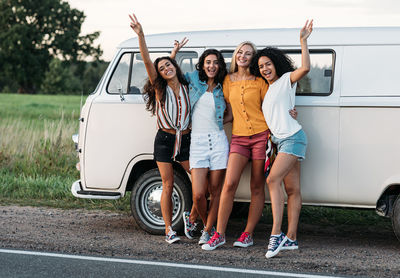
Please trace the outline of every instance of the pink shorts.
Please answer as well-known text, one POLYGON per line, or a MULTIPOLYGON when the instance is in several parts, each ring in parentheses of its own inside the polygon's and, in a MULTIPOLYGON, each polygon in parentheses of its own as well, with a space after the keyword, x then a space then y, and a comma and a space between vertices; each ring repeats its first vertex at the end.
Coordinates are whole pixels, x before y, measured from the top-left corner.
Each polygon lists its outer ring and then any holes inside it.
POLYGON ((266 157, 266 145, 267 139, 269 132, 269 130, 250 136, 242 136, 232 135, 230 149, 230 153, 238 153, 250 159, 260 159, 264 160, 266 157))

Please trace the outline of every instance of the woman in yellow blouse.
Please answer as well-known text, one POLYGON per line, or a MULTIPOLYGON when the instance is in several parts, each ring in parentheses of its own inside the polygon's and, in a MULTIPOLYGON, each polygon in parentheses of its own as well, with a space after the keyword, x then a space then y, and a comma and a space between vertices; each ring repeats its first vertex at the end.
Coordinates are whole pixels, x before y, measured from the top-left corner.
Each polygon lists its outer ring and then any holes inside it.
POLYGON ((266 155, 266 144, 268 133, 268 127, 265 121, 261 107, 263 100, 268 88, 268 84, 259 77, 257 77, 250 73, 250 67, 251 61, 256 53, 256 47, 250 42, 243 42, 236 49, 233 54, 230 70, 230 74, 226 76, 223 86, 224 95, 227 105, 231 106, 233 117, 232 138, 226 176, 220 200, 220 205, 218 215, 217 230, 214 235, 206 244, 201 247, 205 250, 212 250, 225 243, 225 232, 229 217, 233 207, 234 196, 238 186, 242 172, 250 158, 252 162, 250 187, 251 191, 251 200, 246 228, 239 238, 235 241, 233 245, 239 247, 247 247, 253 245, 253 241, 252 237, 254 229, 262 213, 265 199, 264 188, 265 183, 264 172, 264 166, 266 155))

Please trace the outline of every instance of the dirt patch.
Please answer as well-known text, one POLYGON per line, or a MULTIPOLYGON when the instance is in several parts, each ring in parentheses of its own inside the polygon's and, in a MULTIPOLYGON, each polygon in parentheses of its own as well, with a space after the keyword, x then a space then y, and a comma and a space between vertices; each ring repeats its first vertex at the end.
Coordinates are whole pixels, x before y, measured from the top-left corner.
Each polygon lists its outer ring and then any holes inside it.
POLYGON ((271 225, 262 223, 257 226, 254 237, 255 245, 249 248, 235 248, 231 245, 243 228, 245 223, 237 219, 230 220, 227 232, 227 244, 211 252, 202 251, 195 240, 191 241, 182 236, 182 241, 178 244, 167 245, 162 236, 156 236, 145 233, 135 223, 132 217, 126 213, 117 213, 101 211, 73 210, 64 210, 47 208, 8 206, 0 206, 0 248, 25 249, 39 251, 61 252, 71 254, 99 255, 148 260, 208 265, 250 268, 291 272, 377 277, 400 277, 400 245, 393 232, 373 226, 367 228, 348 225, 337 227, 327 227, 305 224, 299 225, 299 251, 283 251, 276 257, 268 260, 264 257, 271 225))

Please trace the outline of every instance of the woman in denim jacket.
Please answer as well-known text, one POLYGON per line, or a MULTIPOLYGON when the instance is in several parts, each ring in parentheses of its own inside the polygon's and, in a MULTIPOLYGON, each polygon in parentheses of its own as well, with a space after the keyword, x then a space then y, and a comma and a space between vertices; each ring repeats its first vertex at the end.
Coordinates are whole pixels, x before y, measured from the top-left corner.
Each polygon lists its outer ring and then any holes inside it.
MULTIPOLYGON (((188 238, 193 238, 193 233, 196 228, 195 224, 197 212, 204 223, 204 228, 198 244, 204 244, 209 240, 217 217, 221 188, 224 180, 227 165, 229 149, 229 144, 223 126, 225 122, 232 121, 232 114, 228 110, 224 118, 226 106, 222 89, 222 83, 227 73, 226 66, 223 56, 218 50, 212 49, 208 49, 201 56, 194 72, 186 73, 185 77, 189 83, 189 95, 191 104, 192 118, 192 126, 190 152, 189 160, 192 179, 193 203, 192 212, 198 211, 195 213, 184 212, 183 217, 185 225, 185 233, 188 238), (207 215, 207 195, 209 191, 210 197, 210 207, 207 215)), ((184 39, 181 43, 176 42, 171 57, 175 57, 176 52, 188 41, 184 39)))

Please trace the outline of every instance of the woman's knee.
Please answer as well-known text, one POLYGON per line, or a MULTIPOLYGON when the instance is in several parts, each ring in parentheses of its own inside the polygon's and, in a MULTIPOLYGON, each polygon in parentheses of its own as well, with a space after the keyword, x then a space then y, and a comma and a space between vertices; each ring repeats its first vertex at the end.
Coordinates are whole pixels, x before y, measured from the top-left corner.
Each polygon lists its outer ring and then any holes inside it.
POLYGON ((238 184, 239 183, 235 180, 226 180, 223 186, 223 190, 224 194, 235 194, 238 184))
POLYGON ((205 194, 203 193, 194 193, 193 196, 193 202, 196 204, 201 203, 199 202, 205 201, 206 197, 205 199, 205 194))
POLYGON ((286 194, 289 196, 287 197, 296 196, 301 196, 300 186, 286 186, 285 188, 286 194))
POLYGON ((222 187, 220 184, 209 184, 209 189, 210 195, 215 196, 216 196, 220 195, 222 187))
POLYGON ((251 184, 250 188, 251 190, 251 195, 263 195, 264 197, 265 191, 264 187, 265 183, 263 180, 262 182, 260 182, 255 184, 251 184))
POLYGON ((266 180, 266 182, 268 186, 273 185, 280 185, 282 183, 282 179, 278 176, 277 175, 269 174, 266 180))

